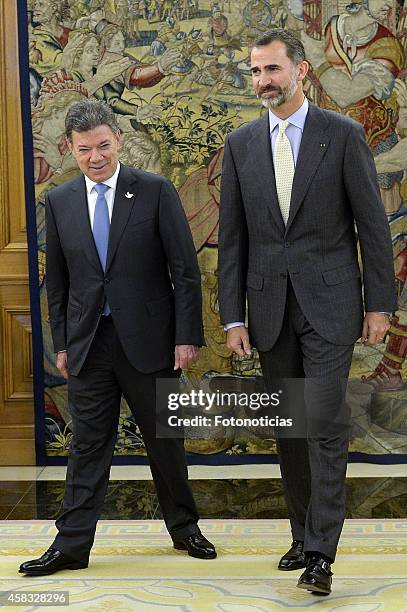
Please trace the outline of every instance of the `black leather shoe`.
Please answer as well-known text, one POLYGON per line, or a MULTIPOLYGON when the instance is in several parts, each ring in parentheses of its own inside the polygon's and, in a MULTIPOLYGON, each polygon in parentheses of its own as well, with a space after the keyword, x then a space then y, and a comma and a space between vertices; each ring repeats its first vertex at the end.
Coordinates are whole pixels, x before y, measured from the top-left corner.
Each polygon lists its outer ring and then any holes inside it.
POLYGON ((202 559, 214 559, 217 555, 214 545, 207 540, 201 533, 195 533, 179 541, 174 541, 173 545, 176 550, 187 550, 190 556, 202 559))
POLYGON ((303 551, 303 541, 293 540, 291 547, 288 551, 280 560, 278 565, 278 569, 284 571, 288 571, 300 569, 306 567, 306 559, 305 555, 303 551))
POLYGON ((298 582, 297 587, 319 594, 329 595, 331 593, 332 579, 332 575, 330 563, 321 557, 314 556, 309 558, 306 569, 300 577, 298 582))
POLYGON ((19 569, 19 573, 23 573, 28 575, 39 576, 52 574, 58 571, 68 569, 72 570, 81 569, 88 567, 88 563, 75 560, 67 556, 62 552, 52 548, 49 548, 40 558, 24 562, 19 569))

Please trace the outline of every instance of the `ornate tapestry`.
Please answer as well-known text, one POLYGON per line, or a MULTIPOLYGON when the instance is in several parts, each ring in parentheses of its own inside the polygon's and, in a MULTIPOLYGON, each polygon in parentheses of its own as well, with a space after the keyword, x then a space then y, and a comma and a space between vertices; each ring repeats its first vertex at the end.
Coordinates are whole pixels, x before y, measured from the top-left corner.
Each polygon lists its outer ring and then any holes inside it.
MULTIPOLYGON (((305 84, 306 96, 321 107, 346 114, 363 124, 377 167, 382 198, 391 228, 399 306, 383 344, 371 349, 356 343, 348 394, 353 416, 351 451, 372 455, 407 454, 407 391, 405 387, 407 344, 407 247, 406 243, 407 153, 407 9, 401 0, 199 0, 28 0, 30 81, 38 242, 38 251, 44 356, 44 379, 46 454, 50 458, 66 455, 71 436, 65 381, 56 368, 47 314, 46 291, 44 202, 47 191, 79 173, 64 140, 64 116, 69 105, 88 96, 105 100, 116 113, 122 135, 121 160, 126 164, 167 176, 177 188, 191 228, 201 271, 206 344, 199 360, 183 377, 189 386, 214 379, 230 388, 237 388, 245 376, 254 384, 261 373, 256 351, 244 360, 233 356, 225 344, 225 333, 219 321, 217 294, 217 258, 219 195, 224 139, 231 130, 258 117, 264 110, 252 90, 248 51, 256 38, 271 27, 283 27, 302 39, 311 68, 305 84)), ((270 458, 275 452, 275 440, 249 428, 244 435, 230 428, 186 440, 186 449, 199 458, 215 455, 219 463, 270 458)), ((130 457, 144 454, 143 442, 123 400, 116 454, 130 457)))

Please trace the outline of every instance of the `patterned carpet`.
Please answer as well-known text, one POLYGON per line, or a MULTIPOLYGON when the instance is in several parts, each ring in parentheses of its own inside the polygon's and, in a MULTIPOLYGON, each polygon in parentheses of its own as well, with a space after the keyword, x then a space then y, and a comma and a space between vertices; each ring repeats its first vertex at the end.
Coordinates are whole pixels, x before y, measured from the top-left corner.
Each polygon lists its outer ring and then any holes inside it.
MULTIPOLYGON (((0 552, 2 559, 0 573, 0 590, 50 591, 67 590, 70 595, 70 610, 92 612, 102 610, 117 612, 181 611, 264 612, 289 609, 298 610, 332 610, 344 612, 398 612, 407 610, 407 520, 350 520, 345 523, 339 556, 334 568, 334 590, 330 597, 316 597, 295 587, 300 572, 283 573, 276 569, 277 561, 290 542, 288 522, 284 520, 205 520, 200 523, 203 533, 216 544, 219 553, 217 560, 205 561, 189 558, 185 553, 173 550, 162 521, 100 521, 90 565, 86 570, 61 572, 53 576, 41 578, 24 577, 17 573, 18 565, 24 560, 38 556, 48 547, 56 529, 51 521, 0 521, 0 552)), ((63 607, 7 607, 3 610, 63 610, 63 607)))

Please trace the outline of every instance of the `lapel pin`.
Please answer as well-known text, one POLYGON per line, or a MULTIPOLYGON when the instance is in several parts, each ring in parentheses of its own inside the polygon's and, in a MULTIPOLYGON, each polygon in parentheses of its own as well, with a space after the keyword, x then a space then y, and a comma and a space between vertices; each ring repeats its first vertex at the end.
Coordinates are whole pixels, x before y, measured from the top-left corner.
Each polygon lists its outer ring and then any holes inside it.
POLYGON ((125 196, 128 200, 129 199, 133 197, 133 194, 129 192, 127 192, 126 194, 125 192, 125 196))

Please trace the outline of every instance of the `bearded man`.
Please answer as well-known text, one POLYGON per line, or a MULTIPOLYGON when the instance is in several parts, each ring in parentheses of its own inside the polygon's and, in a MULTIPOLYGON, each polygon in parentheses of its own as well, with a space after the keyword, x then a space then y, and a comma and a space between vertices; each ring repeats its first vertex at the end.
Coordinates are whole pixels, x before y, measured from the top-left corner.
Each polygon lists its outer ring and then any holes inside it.
POLYGON ((304 96, 303 83, 309 68, 302 43, 284 29, 274 29, 257 39, 251 53, 251 68, 254 91, 268 110, 261 118, 242 126, 228 136, 225 144, 220 203, 219 255, 219 300, 221 320, 227 330, 228 346, 240 356, 250 353, 250 340, 258 350, 267 391, 276 391, 274 383, 295 379, 303 381, 300 409, 295 415, 301 425, 292 436, 277 432, 277 444, 293 539, 292 546, 279 562, 280 570, 304 569, 297 586, 317 593, 330 594, 332 579, 331 565, 334 561, 345 514, 345 482, 349 434, 349 416, 345 401, 346 384, 355 341, 361 337, 366 344, 373 345, 380 341, 389 327, 388 316, 396 306, 391 241, 388 223, 380 195, 373 158, 365 140, 363 126, 346 116, 314 106, 304 96), (357 227, 363 263, 363 293, 358 262, 355 222, 357 227), (248 330, 244 326, 248 298, 248 330))

